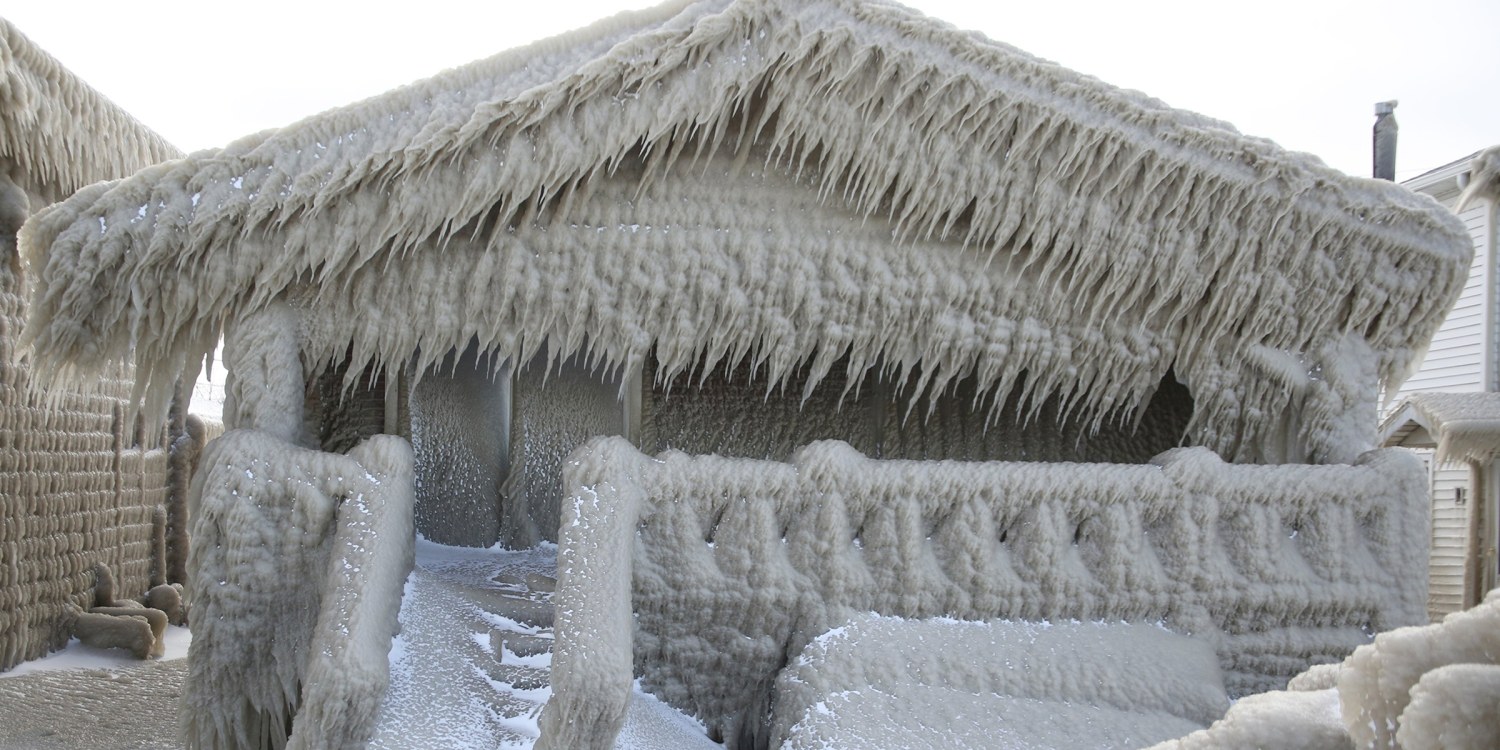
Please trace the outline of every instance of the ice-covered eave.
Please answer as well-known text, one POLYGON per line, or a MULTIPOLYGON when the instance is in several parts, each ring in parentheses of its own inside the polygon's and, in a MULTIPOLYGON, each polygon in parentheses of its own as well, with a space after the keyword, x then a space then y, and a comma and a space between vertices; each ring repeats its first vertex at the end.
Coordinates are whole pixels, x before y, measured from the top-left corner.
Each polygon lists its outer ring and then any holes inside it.
POLYGON ((121 178, 151 164, 182 156, 181 152, 74 75, 4 19, 0 17, 0 160, 12 163, 11 178, 23 182, 20 186, 48 201, 60 199, 80 188, 96 181, 121 178))
POLYGON ((1381 445, 1437 449, 1437 460, 1469 463, 1481 465, 1500 458, 1500 394, 1488 392, 1469 393, 1420 393, 1412 395, 1384 420, 1380 428, 1381 445))
MULTIPOLYGON (((1029 274, 1089 321, 1127 311, 1151 331, 1193 330, 1230 337, 1183 338, 1185 362, 1219 356, 1203 349, 1241 343, 1296 354, 1351 330, 1370 340, 1386 381, 1399 381, 1462 284, 1471 250, 1456 218, 1396 186, 1346 176, 1212 120, 1185 113, 889 5, 838 0, 805 3, 742 0, 665 7, 541 48, 531 57, 500 56, 294 126, 86 191, 29 222, 21 239, 41 277, 28 334, 40 368, 61 371, 134 349, 143 379, 164 389, 181 363, 207 350, 220 324, 261 308, 302 280, 347 290, 363 269, 419 254, 442 254, 449 238, 464 236, 499 246, 513 230, 573 220, 571 210, 624 164, 645 163, 638 190, 713 152, 793 176, 822 204, 889 224, 889 242, 909 249, 928 239, 952 243, 1029 274)), ((746 328, 738 334, 754 342, 768 332, 746 328)))

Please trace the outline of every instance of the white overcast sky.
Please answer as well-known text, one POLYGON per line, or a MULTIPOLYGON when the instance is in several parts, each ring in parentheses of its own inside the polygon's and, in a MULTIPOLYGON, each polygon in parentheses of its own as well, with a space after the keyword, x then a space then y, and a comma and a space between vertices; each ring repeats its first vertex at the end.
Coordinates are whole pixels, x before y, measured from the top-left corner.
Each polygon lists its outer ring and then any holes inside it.
MULTIPOLYGON (((1270 138, 1287 148, 1314 153, 1333 167, 1368 176, 1374 102, 1400 99, 1398 178, 1410 177, 1500 141, 1500 3, 1495 0, 1257 0, 1250 2, 1135 2, 960 0, 909 0, 909 6, 1123 87, 1138 89, 1178 107, 1229 121, 1245 133, 1270 138)), ((486 2, 411 0, 399 4, 299 2, 82 2, 6 0, 0 13, 89 83, 186 151, 223 145, 243 135, 281 125, 627 9, 655 5, 641 0, 486 2)))

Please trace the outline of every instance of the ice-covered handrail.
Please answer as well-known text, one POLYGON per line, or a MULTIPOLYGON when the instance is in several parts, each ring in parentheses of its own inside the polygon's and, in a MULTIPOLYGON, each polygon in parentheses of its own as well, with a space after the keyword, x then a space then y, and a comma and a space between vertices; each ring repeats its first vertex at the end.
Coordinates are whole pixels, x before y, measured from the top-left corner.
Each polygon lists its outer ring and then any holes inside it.
POLYGON ((180 716, 183 743, 190 748, 344 748, 365 746, 388 681, 388 657, 404 581, 413 561, 412 454, 404 439, 377 435, 343 455, 301 449, 263 431, 241 429, 227 433, 207 446, 190 496, 197 499, 189 590, 193 605, 193 639, 180 716))
POLYGON ((841 442, 813 442, 786 463, 666 453, 653 460, 616 438, 594 440, 570 457, 564 481, 572 490, 560 535, 556 670, 567 670, 543 716, 543 747, 608 747, 632 676, 615 641, 632 628, 633 673, 664 700, 695 715, 734 747, 764 744, 771 685, 778 672, 811 638, 858 612, 920 617, 1157 621, 1215 644, 1232 695, 1278 687, 1311 662, 1339 660, 1375 632, 1424 620, 1426 527, 1424 474, 1416 459, 1400 451, 1373 451, 1351 466, 1244 466, 1227 464, 1205 449, 1172 450, 1148 465, 872 461, 841 442))

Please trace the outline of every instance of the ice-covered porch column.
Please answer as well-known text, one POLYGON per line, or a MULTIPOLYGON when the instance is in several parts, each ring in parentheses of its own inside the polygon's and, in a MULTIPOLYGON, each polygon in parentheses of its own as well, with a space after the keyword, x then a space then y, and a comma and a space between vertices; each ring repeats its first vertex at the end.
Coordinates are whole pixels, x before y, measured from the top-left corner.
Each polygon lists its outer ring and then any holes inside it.
POLYGON ((188 747, 284 747, 290 750, 365 747, 389 680, 389 655, 405 580, 413 560, 413 457, 407 441, 394 435, 374 435, 342 453, 319 450, 304 423, 307 379, 302 364, 303 317, 283 301, 234 321, 226 336, 225 359, 229 374, 224 415, 229 432, 206 446, 189 495, 195 522, 191 544, 189 584, 194 634, 183 692, 181 729, 188 747))
POLYGON ((224 349, 225 365, 228 371, 223 419, 226 429, 253 429, 268 433, 285 442, 306 446, 304 437, 305 379, 300 354, 300 315, 290 306, 278 300, 263 309, 235 321, 226 333, 224 349))

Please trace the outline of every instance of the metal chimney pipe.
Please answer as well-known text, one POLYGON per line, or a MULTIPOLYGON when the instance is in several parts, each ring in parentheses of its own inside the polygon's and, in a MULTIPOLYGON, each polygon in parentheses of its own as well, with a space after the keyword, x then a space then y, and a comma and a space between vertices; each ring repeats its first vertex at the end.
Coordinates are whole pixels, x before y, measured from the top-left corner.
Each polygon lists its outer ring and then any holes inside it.
POLYGON ((1373 128, 1373 178, 1395 181, 1395 170, 1398 130, 1398 125, 1393 113, 1398 103, 1396 99, 1375 104, 1376 121, 1373 128))

